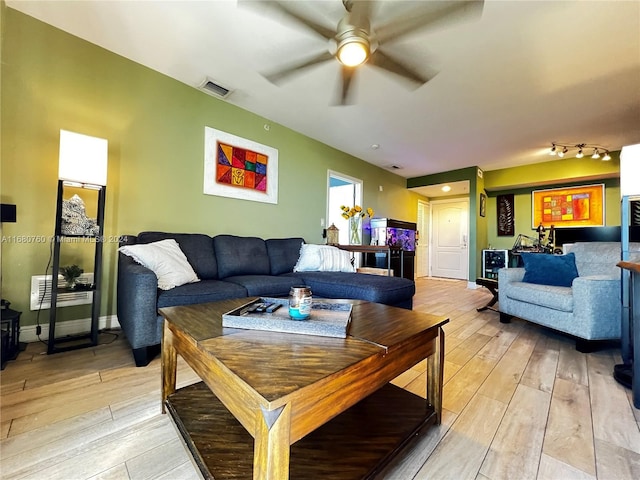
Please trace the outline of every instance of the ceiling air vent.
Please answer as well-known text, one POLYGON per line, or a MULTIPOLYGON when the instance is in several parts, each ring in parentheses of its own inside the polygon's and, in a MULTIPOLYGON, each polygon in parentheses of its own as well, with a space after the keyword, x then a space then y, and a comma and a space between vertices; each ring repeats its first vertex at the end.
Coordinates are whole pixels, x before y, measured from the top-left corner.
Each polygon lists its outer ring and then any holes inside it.
POLYGON ((206 78, 203 83, 198 88, 202 90, 208 94, 220 98, 225 99, 229 96, 232 91, 228 88, 223 86, 210 78, 206 78))

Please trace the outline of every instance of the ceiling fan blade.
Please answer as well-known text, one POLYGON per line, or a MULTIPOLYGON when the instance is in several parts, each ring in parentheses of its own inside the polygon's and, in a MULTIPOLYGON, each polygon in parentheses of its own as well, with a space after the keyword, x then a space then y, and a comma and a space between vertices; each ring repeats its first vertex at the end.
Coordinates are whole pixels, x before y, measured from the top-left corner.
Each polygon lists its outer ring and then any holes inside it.
POLYGON ((328 28, 315 22, 315 21, 293 10, 288 6, 298 2, 282 2, 274 0, 270 0, 268 1, 240 1, 239 4, 249 5, 253 8, 260 9, 258 8, 268 9, 284 14, 298 23, 314 31, 327 40, 334 38, 336 34, 335 29, 328 28))
POLYGON ((439 24, 443 25, 469 18, 474 18, 481 15, 484 4, 484 0, 468 0, 470 1, 438 2, 439 8, 434 8, 435 2, 424 2, 425 7, 420 9, 408 12, 407 14, 384 25, 379 26, 375 28, 377 39, 381 44, 393 40, 400 38, 418 29, 436 26, 439 24))
POLYGON ((334 55, 327 51, 308 59, 296 63, 275 72, 263 75, 266 79, 275 84, 277 84, 286 77, 296 72, 317 64, 334 59, 334 55))
POLYGON ((403 77, 409 80, 418 86, 426 83, 431 79, 417 72, 413 69, 401 63, 390 56, 382 52, 380 48, 369 58, 368 63, 403 77))
POLYGON ((338 105, 347 105, 351 104, 348 99, 352 98, 351 89, 351 85, 357 69, 353 67, 342 66, 341 71, 341 81, 339 98, 335 104, 338 105))

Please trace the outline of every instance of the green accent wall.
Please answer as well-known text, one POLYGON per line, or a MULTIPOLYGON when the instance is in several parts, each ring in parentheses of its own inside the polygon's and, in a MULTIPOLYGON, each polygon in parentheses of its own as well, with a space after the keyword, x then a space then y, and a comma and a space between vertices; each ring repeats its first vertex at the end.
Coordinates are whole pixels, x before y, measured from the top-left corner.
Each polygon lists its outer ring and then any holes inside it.
MULTIPOLYGON (((328 169, 364 180, 363 204, 375 209, 377 216, 416 222, 418 195, 407 190, 405 179, 205 93, 4 6, 2 2, 1 87, 1 202, 17 204, 17 223, 2 224, 2 297, 10 300, 13 307, 23 312, 22 325, 33 325, 37 314, 29 310, 30 276, 45 274, 50 253, 50 243, 32 240, 52 237, 54 226, 60 128, 109 140, 107 200, 105 215, 105 235, 102 315, 115 314, 117 236, 148 230, 260 236, 264 238, 300 236, 313 243, 323 243, 321 221, 326 215, 328 169), (276 148, 279 152, 279 197, 277 205, 203 195, 204 129, 206 125, 276 148)), ((90 312, 85 306, 60 309, 61 320, 87 318, 90 312)), ((91 254, 78 246, 63 254, 63 264, 84 260, 91 254)), ((48 309, 40 314, 40 323, 48 323, 48 309)))

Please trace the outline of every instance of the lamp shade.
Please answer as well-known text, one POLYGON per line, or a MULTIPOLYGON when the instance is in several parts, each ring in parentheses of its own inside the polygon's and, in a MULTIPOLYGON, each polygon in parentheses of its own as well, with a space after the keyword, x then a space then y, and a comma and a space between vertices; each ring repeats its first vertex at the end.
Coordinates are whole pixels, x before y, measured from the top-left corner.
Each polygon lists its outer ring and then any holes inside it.
POLYGON ((60 130, 59 173, 59 179, 87 184, 106 186, 107 178, 107 165, 108 143, 106 139, 98 138, 64 130, 60 130))
POLYGON ((620 156, 620 188, 621 196, 640 195, 640 144, 634 144, 636 145, 625 146, 622 148, 620 156))

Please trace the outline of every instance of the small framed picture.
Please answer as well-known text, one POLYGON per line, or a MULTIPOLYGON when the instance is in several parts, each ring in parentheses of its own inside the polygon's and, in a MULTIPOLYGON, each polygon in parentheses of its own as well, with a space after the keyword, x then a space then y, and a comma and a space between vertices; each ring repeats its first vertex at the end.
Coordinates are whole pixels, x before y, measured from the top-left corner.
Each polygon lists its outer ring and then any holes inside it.
POLYGON ((484 193, 480 193, 480 202, 479 213, 481 217, 485 217, 486 213, 486 196, 484 193))

